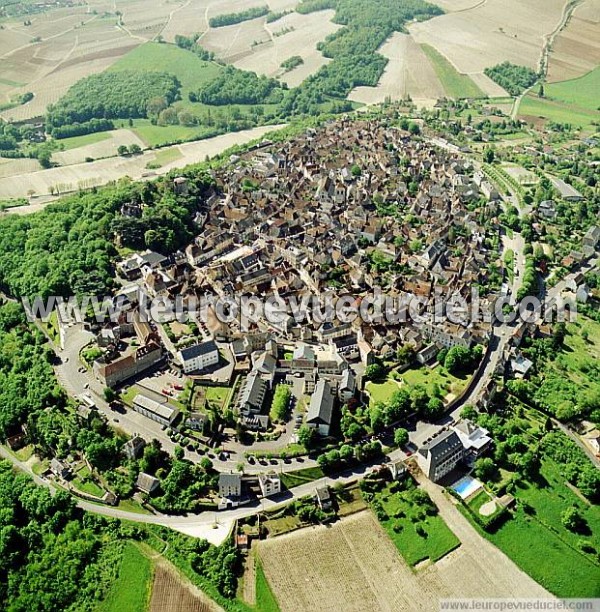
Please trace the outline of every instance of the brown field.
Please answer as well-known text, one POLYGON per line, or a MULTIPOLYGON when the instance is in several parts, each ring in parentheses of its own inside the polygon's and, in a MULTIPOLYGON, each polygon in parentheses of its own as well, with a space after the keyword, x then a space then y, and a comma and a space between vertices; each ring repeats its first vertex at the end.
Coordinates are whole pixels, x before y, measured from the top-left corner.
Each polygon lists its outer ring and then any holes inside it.
POLYGON ((523 573, 499 551, 480 537, 474 530, 461 540, 463 545, 436 563, 415 571, 408 566, 370 511, 365 511, 344 519, 328 527, 321 526, 299 531, 262 542, 258 545, 258 551, 266 576, 283 612, 328 611, 362 612, 366 610, 387 611, 439 610, 440 598, 465 597, 542 597, 549 594, 523 573))
POLYGON ((180 577, 174 568, 164 562, 158 561, 155 568, 149 612, 214 612, 222 610, 201 591, 180 577))
POLYGON ((117 155, 117 150, 120 145, 130 146, 135 143, 142 148, 145 148, 145 144, 133 131, 126 129, 119 129, 105 133, 107 138, 95 143, 64 151, 58 152, 53 155, 53 160, 62 166, 77 164, 84 162, 88 158, 98 159, 108 157, 113 157, 117 155))
POLYGON ((555 39, 549 59, 548 72, 548 81, 553 82, 573 79, 583 75, 592 70, 600 63, 600 0, 586 0, 576 8, 566 28, 561 31, 555 39))
POLYGON ((87 4, 66 9, 56 9, 31 17, 32 26, 24 26, 21 20, 5 21, 0 44, 0 102, 9 101, 13 96, 31 91, 36 97, 29 104, 6 111, 0 115, 3 119, 20 121, 40 116, 45 112, 47 105, 57 101, 74 83, 86 76, 103 71, 133 48, 167 31, 172 39, 178 33, 193 33, 183 28, 184 24, 190 23, 195 27, 197 23, 190 19, 195 5, 201 22, 205 22, 204 15, 210 0, 153 0, 151 4, 144 0, 91 0, 87 4), (121 11, 122 21, 120 25, 115 11, 121 11), (36 37, 42 38, 38 43, 31 42, 36 37))
POLYGON ((249 70, 269 76, 280 76, 289 86, 296 86, 322 66, 329 61, 316 48, 317 43, 324 40, 328 35, 338 30, 341 26, 331 23, 335 11, 322 11, 306 15, 292 13, 273 23, 263 25, 270 38, 270 42, 254 47, 249 53, 234 63, 240 69, 249 70), (285 74, 280 67, 281 62, 293 56, 299 56, 303 58, 304 64, 285 74), (278 36, 277 34, 293 27, 293 30, 278 36))
MULTIPOLYGON (((202 37, 202 45, 208 50, 214 52, 217 57, 231 63, 251 53, 254 48, 270 41, 271 37, 265 26, 265 18, 263 17, 228 26, 208 30, 202 37)), ((226 12, 219 9, 218 13, 226 12)))
POLYGON ((507 60, 517 64, 537 68, 544 42, 545 37, 555 29, 561 20, 565 0, 529 0, 525 2, 518 0, 488 0, 477 4, 473 8, 446 14, 424 22, 410 24, 408 29, 418 43, 425 43, 432 46, 452 63, 459 72, 467 74, 472 77, 486 68, 507 60))
POLYGON ((417 102, 421 100, 436 100, 445 95, 444 89, 429 60, 421 48, 409 34, 394 33, 378 51, 390 60, 381 78, 377 87, 358 87, 351 92, 349 99, 367 104, 383 102, 387 97, 394 99, 404 99, 408 93, 417 102))
MULTIPOLYGON (((49 194, 52 187, 63 193, 79 189, 102 185, 126 176, 136 180, 166 173, 173 169, 204 161, 206 156, 214 156, 237 144, 243 144, 261 137, 266 133, 274 130, 277 126, 264 126, 239 132, 226 134, 212 138, 161 149, 162 152, 174 147, 180 154, 175 161, 163 165, 160 169, 151 172, 146 169, 146 165, 156 160, 157 151, 148 151, 134 157, 101 159, 90 163, 83 163, 32 172, 23 172, 10 176, 0 177, 0 199, 25 197, 30 189, 38 196, 45 196, 49 194)), ((26 214, 38 209, 36 205, 31 209, 24 207, 20 208, 17 214, 26 214)))

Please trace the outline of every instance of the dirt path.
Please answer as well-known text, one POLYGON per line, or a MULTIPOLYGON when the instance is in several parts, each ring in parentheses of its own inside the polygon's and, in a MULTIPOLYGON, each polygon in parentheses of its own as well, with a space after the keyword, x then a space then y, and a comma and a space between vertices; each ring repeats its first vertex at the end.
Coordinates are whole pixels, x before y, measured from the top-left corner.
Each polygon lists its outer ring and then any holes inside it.
POLYGON ((254 554, 250 554, 247 558, 243 580, 242 598, 248 605, 253 606, 256 604, 256 560, 254 554))

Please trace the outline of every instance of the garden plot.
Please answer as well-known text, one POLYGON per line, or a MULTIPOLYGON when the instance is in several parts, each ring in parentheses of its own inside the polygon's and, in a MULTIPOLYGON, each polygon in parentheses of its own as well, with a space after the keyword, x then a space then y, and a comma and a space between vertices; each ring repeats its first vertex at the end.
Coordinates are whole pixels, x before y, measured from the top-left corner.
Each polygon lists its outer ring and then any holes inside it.
POLYGON ((424 569, 414 571, 404 561, 370 511, 356 514, 327 527, 323 526, 298 531, 259 543, 258 553, 270 586, 283 612, 296 612, 309 610, 359 612, 366 610, 439 610, 439 599, 457 597, 532 597, 548 594, 492 547, 486 546, 480 551, 477 544, 485 541, 473 531, 476 542, 462 546, 424 569), (486 554, 489 547, 507 562, 498 564, 497 554, 486 554))
POLYGON ((342 27, 331 22, 335 11, 321 11, 307 15, 292 13, 283 17, 275 22, 264 26, 272 41, 254 47, 249 54, 235 62, 235 67, 273 77, 278 76, 290 86, 296 86, 328 62, 317 49, 317 44, 342 27), (280 63, 294 56, 300 56, 305 62, 293 70, 284 74, 280 63))

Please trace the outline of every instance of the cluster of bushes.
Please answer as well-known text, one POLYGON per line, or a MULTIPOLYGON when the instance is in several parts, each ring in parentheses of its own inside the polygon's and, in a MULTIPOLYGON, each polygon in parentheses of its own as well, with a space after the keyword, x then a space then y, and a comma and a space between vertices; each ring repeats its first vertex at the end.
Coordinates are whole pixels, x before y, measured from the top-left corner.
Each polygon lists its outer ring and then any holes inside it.
POLYGON ((539 77, 538 73, 530 68, 513 64, 507 61, 493 67, 487 68, 484 71, 487 76, 506 90, 510 95, 517 96, 530 87, 536 82, 539 77))
POLYGON ((175 44, 180 48, 191 51, 201 59, 207 61, 213 61, 215 57, 214 53, 203 48, 198 42, 201 34, 196 34, 190 37, 179 35, 175 35, 175 44))
POLYGON ((155 99, 163 100, 166 107, 176 100, 179 94, 180 84, 174 76, 163 72, 141 72, 128 70, 101 73, 87 77, 76 83, 58 103, 49 107, 46 119, 47 131, 51 133, 54 129, 75 124, 85 125, 93 119, 144 118, 152 112, 148 104, 155 99))
POLYGON ((459 346, 454 346, 449 349, 442 349, 438 354, 437 358, 451 374, 456 375, 471 373, 478 366, 483 354, 483 347, 480 345, 476 345, 470 348, 459 346))
POLYGON ((335 472, 346 468, 356 463, 367 462, 381 456, 383 452, 382 447, 379 441, 373 441, 360 445, 353 446, 346 444, 339 449, 334 449, 320 455, 317 459, 319 467, 325 472, 335 472))
POLYGON ((272 420, 281 421, 286 421, 290 408, 291 390, 288 384, 278 384, 275 390, 270 413, 272 420))
POLYGON ((248 104, 263 104, 267 103, 278 104, 283 98, 283 85, 276 80, 265 76, 259 76, 253 72, 240 70, 228 65, 215 79, 207 83, 196 93, 190 93, 191 102, 200 102, 211 105, 248 104))
POLYGON ((49 128, 49 134, 56 139, 63 139, 88 134, 112 130, 115 128, 114 123, 109 119, 94 118, 81 123, 77 122, 70 124, 52 127, 49 128))
POLYGON ((244 11, 219 15, 209 19, 209 25, 213 28, 217 28, 240 23, 267 15, 270 11, 269 7, 265 5, 266 6, 250 8, 244 11))
POLYGON ((301 56, 296 55, 289 58, 283 61, 280 65, 281 68, 285 70, 285 72, 289 72, 301 65, 305 63, 301 56))

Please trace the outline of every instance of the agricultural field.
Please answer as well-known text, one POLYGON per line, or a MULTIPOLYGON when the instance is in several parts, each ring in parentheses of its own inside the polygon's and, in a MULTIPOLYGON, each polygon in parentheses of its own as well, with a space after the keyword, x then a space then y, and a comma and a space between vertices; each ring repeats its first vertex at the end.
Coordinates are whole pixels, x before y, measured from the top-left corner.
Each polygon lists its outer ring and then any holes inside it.
MULTIPOLYGON (((156 152, 148 151, 141 155, 99 160, 93 162, 23 173, 0 177, 0 200, 27 196, 29 191, 38 196, 49 195, 51 190, 64 193, 82 188, 102 185, 113 180, 117 180, 124 176, 130 176, 134 181, 156 174, 163 174, 174 168, 202 162, 207 156, 211 157, 219 154, 235 145, 240 145, 262 137, 279 126, 264 126, 239 132, 226 134, 195 142, 187 143, 174 147, 181 152, 181 157, 173 163, 169 163, 152 173, 148 171, 147 165, 156 161, 156 152)), ((18 214, 28 214, 32 211, 27 207, 21 207, 18 214)), ((27 160, 32 161, 39 167, 35 160, 27 160)))
POLYGON ((565 0, 532 0, 525 3, 515 0, 489 0, 474 4, 472 8, 451 12, 427 21, 409 25, 408 29, 418 44, 428 44, 444 57, 461 73, 477 79, 477 85, 489 95, 498 95, 496 85, 492 91, 489 80, 482 79, 483 70, 507 60, 516 64, 537 68, 545 37, 553 31, 560 20, 565 0))
POLYGON ((166 562, 160 560, 155 567, 151 598, 147 612, 162 612, 170 610, 175 610, 187 612, 215 612, 221 609, 201 591, 179 575, 176 569, 166 562))
POLYGON ((369 104, 384 102, 388 97, 393 100, 404 99, 409 94, 416 102, 431 100, 435 101, 446 94, 446 90, 432 65, 421 47, 415 43, 414 39, 409 35, 401 33, 394 33, 378 51, 389 60, 377 87, 359 87, 352 91, 348 98, 354 101, 369 104))
POLYGON ((252 48, 250 53, 234 62, 235 66, 240 69, 253 71, 259 74, 264 74, 270 77, 279 77, 291 87, 296 86, 328 62, 317 49, 317 44, 342 27, 331 22, 335 11, 320 11, 306 15, 291 13, 272 23, 268 23, 264 26, 270 37, 270 41, 252 48), (282 62, 294 56, 302 57, 304 63, 292 70, 284 74, 280 66, 282 62))
POLYGON ((136 544, 127 541, 124 547, 123 554, 116 581, 112 585, 107 596, 98 608, 98 612, 121 612, 125 609, 129 612, 146 612, 149 599, 153 572, 152 563, 136 544))
POLYGON ((598 0, 584 0, 580 5, 576 7, 568 24, 555 38, 549 58, 547 79, 550 83, 572 79, 582 76, 595 68, 600 62, 600 39, 598 32, 600 25, 600 5, 598 0))
MULTIPOLYGON (((598 66, 586 74, 578 78, 566 81, 552 83, 545 85, 545 96, 550 100, 569 104, 578 110, 583 109, 595 111, 599 111, 600 107, 600 66, 598 66)), ((600 112, 596 112, 597 118, 600 121, 600 112)))
POLYGON ((468 75, 459 73, 454 66, 442 55, 429 45, 423 43, 422 47, 423 51, 430 61, 434 68, 434 70, 441 82, 448 97, 457 98, 472 98, 485 97, 486 94, 478 87, 468 75))
POLYGON ((587 131, 594 131, 594 122, 600 121, 600 113, 596 111, 581 108, 567 103, 545 98, 540 98, 535 94, 531 93, 522 98, 519 108, 519 118, 529 123, 539 126, 544 124, 548 121, 559 123, 567 123, 587 131))
POLYGON ((96 133, 78 137, 75 137, 58 141, 60 146, 64 147, 64 150, 57 152, 53 154, 53 161, 63 166, 82 163, 89 159, 99 159, 116 156, 118 147, 122 145, 129 146, 136 144, 142 148, 146 145, 137 135, 127 128, 113 131, 96 133))
POLYGON ((526 597, 543 596, 545 592, 509 562, 499 567, 496 553, 487 554, 486 549, 480 550, 477 544, 485 541, 475 533, 475 544, 463 545, 437 562, 415 571, 402 559, 394 545, 370 511, 355 514, 327 527, 321 526, 302 530, 258 543, 258 554, 270 587, 283 612, 314 609, 359 612, 369 609, 397 610, 412 609, 417 600, 423 610, 438 610, 440 597, 526 597))

